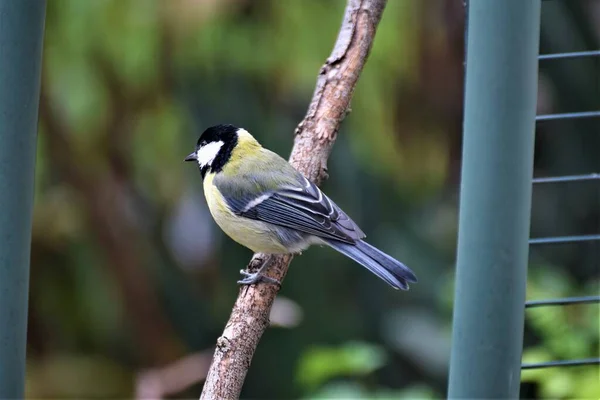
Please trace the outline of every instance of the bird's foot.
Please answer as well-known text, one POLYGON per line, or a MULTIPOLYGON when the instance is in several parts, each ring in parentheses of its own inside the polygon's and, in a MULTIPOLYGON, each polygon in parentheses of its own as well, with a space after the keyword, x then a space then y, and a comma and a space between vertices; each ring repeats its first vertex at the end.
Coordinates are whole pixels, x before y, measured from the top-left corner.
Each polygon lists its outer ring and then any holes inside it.
POLYGON ((280 286, 281 286, 281 282, 276 279, 267 276, 262 274, 260 270, 256 272, 249 272, 245 270, 240 270, 240 274, 244 276, 244 279, 237 281, 238 284, 243 285, 251 285, 256 284, 261 282, 274 284, 280 286))

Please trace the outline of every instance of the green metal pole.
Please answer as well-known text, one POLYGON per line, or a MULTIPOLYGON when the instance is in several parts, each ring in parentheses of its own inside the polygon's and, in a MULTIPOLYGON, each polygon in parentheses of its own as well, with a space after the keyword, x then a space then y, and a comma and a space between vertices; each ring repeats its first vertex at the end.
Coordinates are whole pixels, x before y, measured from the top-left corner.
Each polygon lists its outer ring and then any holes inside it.
POLYGON ((537 91, 540 18, 540 0, 471 0, 468 6, 468 26, 463 154, 456 284, 448 397, 453 398, 480 398, 517 399, 519 394, 530 215, 535 119, 537 91))
POLYGON ((45 0, 0 0, 0 399, 24 398, 24 386, 29 270, 36 142, 45 10, 46 6, 45 0))

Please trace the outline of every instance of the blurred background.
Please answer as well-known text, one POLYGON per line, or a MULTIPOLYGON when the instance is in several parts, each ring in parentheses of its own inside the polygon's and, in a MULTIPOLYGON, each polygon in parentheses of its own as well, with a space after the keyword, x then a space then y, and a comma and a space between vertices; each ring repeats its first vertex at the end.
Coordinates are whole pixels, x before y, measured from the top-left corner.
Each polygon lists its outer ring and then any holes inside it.
MULTIPOLYGON (((238 274, 252 254, 224 236, 209 217, 197 168, 182 162, 206 126, 230 122, 250 130, 263 144, 287 158, 292 146, 294 129, 306 112, 318 70, 332 49, 346 4, 343 0, 56 0, 48 1, 37 164, 29 319, 27 392, 29 398, 122 398, 197 397, 215 344, 238 293, 238 274)), ((370 242, 411 266, 421 280, 407 292, 394 291, 358 265, 329 249, 313 248, 294 260, 272 313, 273 324, 258 347, 242 393, 243 398, 437 398, 445 395, 449 355, 460 166, 464 44, 464 12, 462 0, 391 0, 385 10, 370 57, 329 162, 330 177, 323 188, 367 232, 370 242)), ((527 310, 524 362, 592 357, 598 353, 598 309, 595 305, 527 310)), ((599 293, 600 245, 595 242, 531 248, 527 299, 594 294, 599 293)), ((535 186, 533 198, 531 237, 598 233, 600 229, 600 189, 598 181, 535 186)), ((545 176, 600 172, 600 119, 542 122, 537 125, 535 175, 545 176)), ((541 64, 538 114, 600 110, 600 59, 552 60, 541 64)), ((541 53, 600 49, 600 0, 562 1, 543 1, 541 53)), ((600 390, 597 367, 525 371, 521 396, 529 398, 596 398, 600 390)))

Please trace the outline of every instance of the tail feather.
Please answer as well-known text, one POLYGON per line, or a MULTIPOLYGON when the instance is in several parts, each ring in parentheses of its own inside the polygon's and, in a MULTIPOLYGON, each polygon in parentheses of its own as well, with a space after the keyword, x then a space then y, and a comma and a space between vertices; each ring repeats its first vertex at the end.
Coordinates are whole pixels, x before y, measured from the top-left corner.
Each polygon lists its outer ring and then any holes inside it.
POLYGON ((360 240, 354 244, 350 244, 332 240, 326 240, 326 243, 331 247, 362 265, 370 271, 396 289, 408 290, 408 282, 416 283, 417 279, 414 273, 408 267, 364 241, 360 240))

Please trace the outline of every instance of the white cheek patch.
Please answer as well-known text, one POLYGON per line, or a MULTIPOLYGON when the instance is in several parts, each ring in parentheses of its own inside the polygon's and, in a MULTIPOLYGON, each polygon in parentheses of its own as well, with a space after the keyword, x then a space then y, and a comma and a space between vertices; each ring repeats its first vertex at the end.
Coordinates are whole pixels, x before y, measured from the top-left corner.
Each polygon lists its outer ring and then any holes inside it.
POLYGON ((203 167, 212 164, 217 155, 224 143, 225 142, 219 141, 217 142, 213 142, 209 143, 202 147, 197 150, 196 154, 198 163, 200 167, 203 167))

